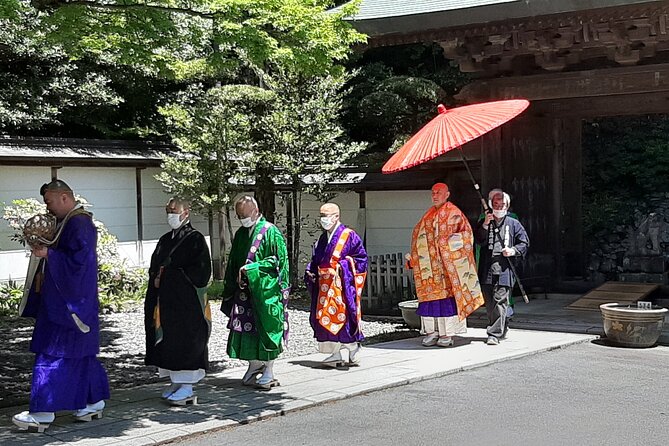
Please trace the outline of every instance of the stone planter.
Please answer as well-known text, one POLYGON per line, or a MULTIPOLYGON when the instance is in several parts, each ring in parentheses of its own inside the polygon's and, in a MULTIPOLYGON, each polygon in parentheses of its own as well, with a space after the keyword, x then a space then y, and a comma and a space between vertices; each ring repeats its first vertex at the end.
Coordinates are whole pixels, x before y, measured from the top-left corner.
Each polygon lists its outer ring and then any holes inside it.
POLYGON ((608 340, 613 344, 628 347, 651 347, 656 343, 662 331, 664 323, 665 316, 668 310, 658 306, 654 306, 650 309, 640 309, 635 306, 613 303, 609 303, 600 305, 603 321, 604 331, 608 340))
POLYGON ((412 300, 410 301, 405 301, 398 304, 405 322, 410 328, 417 329, 421 329, 421 323, 420 316, 416 315, 416 311, 418 307, 418 300, 412 300))

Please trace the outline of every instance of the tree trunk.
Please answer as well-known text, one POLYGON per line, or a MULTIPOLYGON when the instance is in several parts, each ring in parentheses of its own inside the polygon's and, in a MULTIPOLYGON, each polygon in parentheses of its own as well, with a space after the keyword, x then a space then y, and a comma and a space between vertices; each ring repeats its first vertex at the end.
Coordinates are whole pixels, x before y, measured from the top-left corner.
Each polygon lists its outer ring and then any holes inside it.
POLYGON ((218 274, 213 276, 217 280, 222 280, 223 278, 227 263, 227 249, 229 238, 228 239, 227 222, 228 219, 222 208, 217 214, 218 220, 218 225, 219 243, 218 248, 219 252, 218 265, 218 274))
POLYGON ((230 240, 232 241, 234 237, 234 234, 232 226, 232 219, 230 211, 230 206, 225 206, 224 211, 225 209, 225 214, 227 223, 227 227, 228 231, 229 239, 230 240))
POLYGON ((214 279, 219 280, 221 276, 220 263, 220 259, 221 255, 219 247, 214 242, 214 217, 213 212, 210 208, 207 215, 208 227, 208 232, 210 237, 211 251, 212 270, 212 274, 214 279))
POLYGON ((292 198, 291 202, 293 209, 292 211, 294 224, 293 233, 293 244, 292 246, 293 250, 291 270, 291 282, 296 290, 299 284, 298 279, 299 275, 298 272, 300 256, 301 220, 301 192, 296 189, 292 191, 292 198))
POLYGON ((255 194, 260 210, 267 220, 273 223, 275 222, 276 205, 275 200, 275 185, 271 176, 272 168, 264 166, 258 166, 256 173, 256 190, 255 194))
POLYGON ((297 284, 296 280, 297 276, 295 272, 297 263, 294 256, 295 230, 295 221, 293 211, 293 198, 292 192, 285 195, 286 214, 286 231, 287 247, 289 262, 289 280, 295 289, 297 284))

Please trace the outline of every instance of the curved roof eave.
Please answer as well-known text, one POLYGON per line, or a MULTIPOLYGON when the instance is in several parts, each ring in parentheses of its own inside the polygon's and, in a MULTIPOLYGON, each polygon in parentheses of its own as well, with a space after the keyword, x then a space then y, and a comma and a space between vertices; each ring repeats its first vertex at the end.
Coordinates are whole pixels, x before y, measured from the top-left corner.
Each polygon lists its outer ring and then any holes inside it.
POLYGON ((346 19, 358 31, 366 34, 372 38, 385 35, 416 32, 465 26, 514 19, 564 13, 584 11, 603 8, 641 4, 666 3, 666 0, 538 0, 431 0, 420 2, 408 2, 404 0, 362 0, 358 13, 346 19))

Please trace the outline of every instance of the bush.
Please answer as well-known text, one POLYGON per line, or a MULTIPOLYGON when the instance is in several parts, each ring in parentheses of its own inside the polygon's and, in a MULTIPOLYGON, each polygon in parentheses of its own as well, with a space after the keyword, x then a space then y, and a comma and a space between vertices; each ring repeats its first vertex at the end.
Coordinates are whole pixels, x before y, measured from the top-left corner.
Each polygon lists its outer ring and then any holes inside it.
POLYGON ((7 283, 0 284, 0 315, 5 316, 17 316, 19 306, 23 295, 24 289, 23 285, 10 279, 7 283))
MULTIPOLYGON (((131 303, 140 301, 143 297, 146 289, 146 275, 144 269, 134 269, 127 265, 126 261, 120 257, 118 247, 117 238, 109 232, 102 222, 92 219, 98 231, 97 255, 98 259, 98 287, 101 311, 121 311, 131 303)), ((25 246, 22 230, 26 220, 38 213, 46 213, 46 206, 35 199, 29 198, 25 199, 13 200, 11 205, 5 205, 3 217, 14 231, 13 240, 18 241, 25 246)), ((78 196, 76 200, 85 206, 89 203, 82 197, 78 196)), ((4 305, 5 293, 0 292, 0 298, 4 299, 0 305, 4 305)), ((22 291, 16 303, 16 311, 21 298, 22 291)))

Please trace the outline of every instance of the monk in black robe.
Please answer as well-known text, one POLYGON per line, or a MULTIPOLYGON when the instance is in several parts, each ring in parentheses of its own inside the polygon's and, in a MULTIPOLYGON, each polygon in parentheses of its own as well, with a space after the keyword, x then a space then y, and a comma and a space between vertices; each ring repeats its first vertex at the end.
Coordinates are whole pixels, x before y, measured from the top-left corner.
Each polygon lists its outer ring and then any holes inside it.
POLYGON ((211 273, 211 261, 209 249, 203 235, 191 226, 189 217, 190 211, 188 202, 173 197, 166 206, 167 220, 172 230, 161 237, 152 256, 149 272, 149 281, 145 300, 146 364, 157 366, 161 377, 170 376, 171 384, 161 395, 172 404, 184 404, 195 401, 192 386, 203 378, 208 367, 208 342, 211 325, 211 316, 205 292, 211 273))

